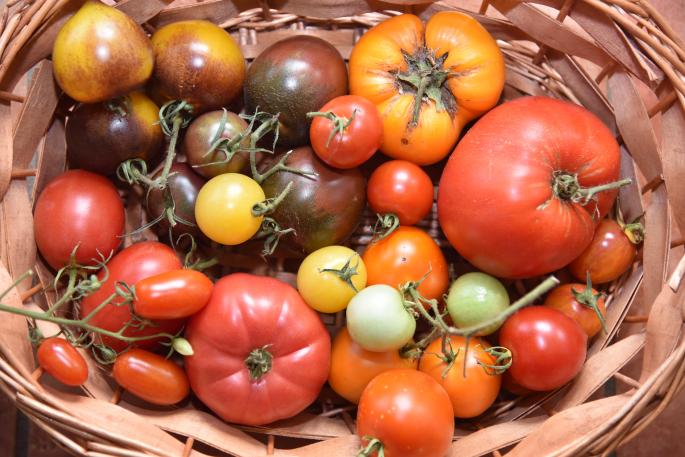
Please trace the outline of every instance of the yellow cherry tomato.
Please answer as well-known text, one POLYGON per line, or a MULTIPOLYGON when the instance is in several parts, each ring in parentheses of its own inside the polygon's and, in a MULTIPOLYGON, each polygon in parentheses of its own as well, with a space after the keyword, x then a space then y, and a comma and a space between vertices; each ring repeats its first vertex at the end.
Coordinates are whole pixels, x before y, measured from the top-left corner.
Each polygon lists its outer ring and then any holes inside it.
POLYGON ((345 309, 349 301, 355 294, 366 286, 367 276, 366 268, 363 261, 357 252, 347 247, 334 245, 325 247, 317 250, 307 256, 302 263, 297 273, 297 286, 300 293, 307 304, 318 312, 334 313, 345 309))
POLYGON ((71 98, 84 103, 93 103, 105 101, 126 94, 132 90, 145 84, 153 71, 153 56, 151 42, 141 27, 127 15, 115 8, 93 1, 87 1, 65 24, 59 32, 55 40, 52 54, 54 74, 59 85, 71 98))
POLYGON ((254 205, 265 200, 265 195, 262 189, 256 181, 244 175, 235 173, 227 173, 215 177, 208 181, 200 190, 195 205, 195 215, 198 226, 203 233, 215 242, 225 245, 237 245, 249 240, 259 230, 264 216, 253 217, 252 210, 254 205))

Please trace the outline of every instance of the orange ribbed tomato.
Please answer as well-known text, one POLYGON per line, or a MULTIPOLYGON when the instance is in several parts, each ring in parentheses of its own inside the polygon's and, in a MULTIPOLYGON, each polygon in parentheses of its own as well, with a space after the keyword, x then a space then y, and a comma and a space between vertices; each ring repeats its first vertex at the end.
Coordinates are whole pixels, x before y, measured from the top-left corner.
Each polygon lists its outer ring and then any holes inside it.
POLYGON ((354 47, 349 62, 350 94, 364 96, 377 105, 383 119, 384 137, 381 151, 393 158, 408 160, 421 165, 432 164, 444 158, 452 149, 464 125, 493 107, 497 103, 504 84, 505 68, 502 55, 493 37, 473 18, 465 14, 451 11, 437 13, 424 25, 417 16, 406 14, 388 19, 369 30, 354 47))

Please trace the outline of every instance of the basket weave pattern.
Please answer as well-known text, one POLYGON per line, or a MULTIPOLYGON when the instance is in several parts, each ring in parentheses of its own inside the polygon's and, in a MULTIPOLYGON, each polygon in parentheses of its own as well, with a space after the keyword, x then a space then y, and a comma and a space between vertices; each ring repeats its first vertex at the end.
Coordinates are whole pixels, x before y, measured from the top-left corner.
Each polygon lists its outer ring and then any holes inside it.
MULTIPOLYGON (((619 206, 628 221, 644 213, 647 235, 637 263, 630 272, 609 287, 607 331, 593 340, 583 372, 569 385, 559 391, 498 402, 478 420, 457 424, 456 438, 449 455, 467 457, 489 454, 516 445, 507 455, 544 456, 607 455, 642 431, 685 385, 685 342, 682 337, 685 260, 682 237, 685 232, 685 45, 661 14, 645 0, 494 0, 472 1, 388 0, 383 3, 359 0, 304 0, 278 1, 279 9, 271 9, 266 1, 222 1, 106 0, 126 12, 150 32, 167 23, 190 18, 213 20, 237 38, 247 59, 252 59, 273 42, 295 34, 313 34, 333 43, 346 59, 363 31, 392 15, 410 11, 425 19, 439 10, 456 9, 474 15, 496 38, 506 58, 507 76, 504 100, 532 94, 569 99, 590 109, 616 134, 623 152, 622 175, 640 184, 621 189, 619 206), (626 392, 605 397, 596 395, 614 377, 626 392), (619 372, 633 360, 642 367, 635 379, 619 372)), ((189 402, 171 410, 143 407, 114 389, 107 375, 91 362, 91 377, 83 391, 67 391, 35 379, 35 365, 25 319, 4 314, 0 320, 0 389, 61 446, 75 454, 93 456, 206 456, 194 448, 196 441, 231 455, 250 457, 262 455, 354 456, 359 445, 349 409, 324 401, 312 411, 270 427, 246 428, 226 424, 189 402), (278 449, 280 437, 305 438, 316 442, 293 449, 278 449), (268 438, 260 440, 245 432, 256 432, 268 438)), ((39 282, 22 284, 1 300, 14 306, 46 306, 54 297, 47 290, 53 276, 37 255, 33 237, 32 202, 46 183, 66 169, 63 98, 54 84, 49 56, 57 30, 81 3, 73 0, 8 0, 2 10, 0 48, 0 290, 28 269, 35 269, 39 282)), ((127 229, 140 226, 141 210, 132 200, 127 208, 127 229)), ((367 244, 370 235, 369 218, 350 241, 355 247, 367 244)), ((282 258, 260 272, 285 277, 290 276, 282 258)), ((422 227, 443 243, 434 212, 422 227)), ((511 285, 522 293, 535 282, 519 281, 511 285)), ((329 326, 340 326, 340 315, 326 321, 329 326)), ((245 257, 236 257, 235 262, 244 266, 245 257)))

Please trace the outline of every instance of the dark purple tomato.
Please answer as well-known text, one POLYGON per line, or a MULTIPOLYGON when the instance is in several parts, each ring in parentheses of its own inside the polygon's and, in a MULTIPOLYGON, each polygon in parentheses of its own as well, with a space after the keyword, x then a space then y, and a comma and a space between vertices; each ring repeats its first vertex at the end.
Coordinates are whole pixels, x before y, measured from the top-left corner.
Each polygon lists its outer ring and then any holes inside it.
MULTIPOLYGON (((184 220, 192 223, 192 226, 179 222, 174 226, 172 233, 176 237, 183 233, 189 233, 196 237, 201 234, 196 224, 195 215, 195 203, 198 194, 205 181, 202 177, 196 174, 187 163, 176 163, 171 166, 168 182, 168 187, 175 206, 175 214, 184 220)), ((164 192, 154 188, 150 193, 148 198, 147 205, 148 219, 152 220, 160 215, 165 209, 165 196, 164 192)), ((167 219, 162 219, 159 226, 166 233, 169 227, 167 219)))
POLYGON ((283 144, 294 146, 307 144, 311 120, 307 119, 307 112, 317 111, 330 100, 347 93, 347 71, 344 60, 336 49, 326 41, 312 36, 299 35, 275 43, 262 52, 251 64, 245 84, 245 99, 248 112, 252 112, 257 108, 272 114, 280 113, 280 138, 283 144))
POLYGON ((81 104, 69 115, 66 125, 66 139, 70 168, 79 168, 105 175, 114 174, 119 164, 127 159, 140 158, 151 164, 158 155, 163 143, 163 135, 158 120, 158 106, 142 92, 133 92, 120 102, 117 109, 110 108, 105 103, 81 104))
POLYGON ((224 173, 231 173, 240 172, 248 162, 249 156, 245 150, 250 145, 249 134, 238 142, 237 137, 247 131, 248 124, 236 114, 228 111, 219 110, 206 113, 193 120, 186 132, 184 139, 183 148, 188 161, 197 173, 207 178, 211 178, 224 173), (235 152, 230 161, 226 161, 229 151, 235 152), (224 128, 219 136, 219 130, 223 122, 224 128), (227 145, 235 139, 235 144, 227 145))
MULTIPOLYGON (((266 197, 271 198, 278 196, 290 182, 294 183, 291 190, 272 215, 282 228, 294 228, 295 232, 286 236, 285 240, 292 242, 306 253, 311 252, 323 247, 340 243, 352 234, 359 222, 365 205, 366 181, 357 168, 342 170, 329 167, 318 158, 309 146, 296 148, 286 162, 287 167, 318 174, 315 176, 307 176, 285 171, 280 171, 267 178, 262 184, 266 197)), ((262 171, 268 170, 280 156, 276 156, 262 166, 262 171)))

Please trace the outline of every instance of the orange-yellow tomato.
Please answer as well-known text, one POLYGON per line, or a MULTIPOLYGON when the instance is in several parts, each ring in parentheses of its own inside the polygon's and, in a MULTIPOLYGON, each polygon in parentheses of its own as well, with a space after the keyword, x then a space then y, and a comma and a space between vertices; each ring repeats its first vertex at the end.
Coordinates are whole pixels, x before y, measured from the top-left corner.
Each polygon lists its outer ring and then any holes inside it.
POLYGON ((485 370, 478 362, 490 365, 495 365, 495 358, 484 350, 490 346, 484 341, 478 337, 470 339, 467 352, 466 349, 466 338, 461 336, 451 336, 450 341, 452 350, 456 356, 453 365, 445 372, 448 366, 446 361, 441 358, 442 354, 441 348, 442 343, 440 338, 432 342, 426 349, 420 361, 419 370, 429 374, 445 388, 451 400, 455 417, 462 418, 470 418, 478 416, 487 410, 494 402, 500 390, 501 384, 501 376, 485 370), (465 372, 464 377, 464 356, 468 351, 465 372))
POLYGON ((452 149, 464 125, 493 107, 497 102, 504 86, 505 68, 503 58, 494 38, 475 19, 465 14, 453 11, 437 13, 424 25, 417 16, 406 14, 394 17, 379 24, 363 35, 352 51, 349 64, 351 94, 363 96, 377 105, 384 122, 384 139, 380 150, 392 158, 408 160, 421 165, 432 164, 444 158, 452 149))
POLYGON ((151 43, 141 27, 124 13, 115 8, 93 1, 88 1, 65 24, 59 32, 55 40, 52 54, 54 74, 59 85, 71 98, 84 103, 94 103, 108 100, 126 94, 132 90, 145 84, 153 71, 153 59, 151 43))
POLYGON ((362 393, 370 381, 380 373, 397 368, 406 368, 417 369, 418 359, 409 357, 403 357, 399 351, 379 352, 367 351, 352 340, 346 326, 340 330, 333 341, 330 372, 328 381, 333 390, 347 400, 353 403, 358 403, 362 393))
POLYGON ((384 284, 394 287, 398 287, 409 281, 417 281, 427 275, 418 288, 419 292, 426 298, 440 300, 447 290, 449 283, 448 265, 444 256, 436 242, 424 231, 415 227, 399 227, 385 238, 369 245, 364 253, 362 258, 367 269, 367 285, 384 284))

